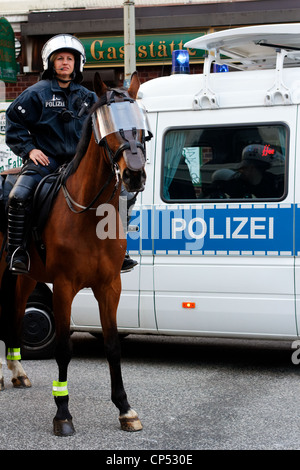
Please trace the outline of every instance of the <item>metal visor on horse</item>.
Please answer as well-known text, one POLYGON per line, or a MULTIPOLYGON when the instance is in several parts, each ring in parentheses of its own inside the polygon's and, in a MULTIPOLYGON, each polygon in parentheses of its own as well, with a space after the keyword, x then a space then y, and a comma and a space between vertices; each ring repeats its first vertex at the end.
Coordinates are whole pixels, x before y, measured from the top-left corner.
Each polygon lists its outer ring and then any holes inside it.
POLYGON ((148 140, 152 136, 145 109, 141 107, 134 101, 128 100, 125 101, 115 102, 99 107, 93 114, 93 124, 95 139, 98 144, 107 136, 110 134, 133 129, 142 130, 148 133, 149 137, 147 135, 144 140, 148 140))

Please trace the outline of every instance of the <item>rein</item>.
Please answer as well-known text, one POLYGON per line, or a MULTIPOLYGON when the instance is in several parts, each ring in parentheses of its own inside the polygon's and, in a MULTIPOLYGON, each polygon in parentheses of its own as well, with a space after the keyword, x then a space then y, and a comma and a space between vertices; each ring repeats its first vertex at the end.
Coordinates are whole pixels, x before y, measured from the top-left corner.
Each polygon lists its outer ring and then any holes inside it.
MULTIPOLYGON (((66 187, 65 183, 62 184, 62 190, 68 206, 71 211, 77 214, 83 213, 89 210, 97 210, 97 207, 92 207, 112 180, 114 174, 112 171, 109 178, 100 190, 95 197, 87 206, 83 206, 76 202, 71 196, 66 187), (80 210, 75 209, 74 206, 77 206, 80 210)), ((105 202, 107 203, 112 200, 118 188, 120 182, 119 173, 120 173, 118 168, 116 164, 115 168, 116 182, 111 197, 105 202)))
MULTIPOLYGON (((112 171, 109 178, 102 187, 97 194, 93 200, 86 206, 84 206, 76 202, 71 196, 66 186, 66 180, 62 184, 62 189, 65 199, 70 210, 76 214, 80 214, 85 212, 89 210, 97 210, 97 207, 93 207, 93 206, 111 182, 114 174, 116 178, 116 182, 112 194, 106 202, 107 203, 112 200, 115 195, 120 183, 120 171, 118 166, 117 161, 120 155, 124 150, 131 149, 132 143, 128 141, 123 133, 123 129, 120 129, 119 132, 125 141, 118 149, 115 154, 111 150, 108 146, 106 139, 104 139, 104 145, 109 156, 111 164, 112 171), (75 205, 78 209, 74 208, 75 205)), ((114 102, 116 95, 126 100, 134 101, 125 95, 125 94, 115 90, 111 90, 109 99, 107 96, 102 100, 100 107, 101 106, 108 103, 114 102)), ((139 142, 134 143, 137 147, 142 149, 144 154, 144 146, 139 142)))

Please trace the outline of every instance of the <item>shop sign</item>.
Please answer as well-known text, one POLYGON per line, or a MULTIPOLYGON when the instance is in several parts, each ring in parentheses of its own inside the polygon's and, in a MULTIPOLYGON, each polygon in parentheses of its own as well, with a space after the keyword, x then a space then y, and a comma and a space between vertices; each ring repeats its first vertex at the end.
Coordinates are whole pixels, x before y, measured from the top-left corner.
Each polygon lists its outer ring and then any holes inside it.
MULTIPOLYGON (((185 49, 184 44, 188 41, 206 34, 205 32, 197 31, 198 32, 180 33, 174 33, 143 35, 136 35, 136 65, 172 64, 172 50, 185 49)), ((124 66, 124 36, 95 36, 93 37, 78 37, 84 46, 86 54, 86 67, 99 67, 124 66)), ((190 63, 197 63, 202 61, 205 54, 205 50, 189 49, 190 63)))
POLYGON ((15 83, 17 80, 17 65, 15 55, 15 41, 14 32, 9 22, 4 18, 0 18, 0 80, 10 83, 15 83))

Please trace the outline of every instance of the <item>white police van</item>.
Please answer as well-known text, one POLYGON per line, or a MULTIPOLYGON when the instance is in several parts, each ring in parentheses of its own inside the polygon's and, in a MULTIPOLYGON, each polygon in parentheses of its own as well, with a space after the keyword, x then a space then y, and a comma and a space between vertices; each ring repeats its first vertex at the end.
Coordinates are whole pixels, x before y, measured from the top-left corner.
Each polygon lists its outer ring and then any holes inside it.
MULTIPOLYGON (((300 24, 281 24, 232 29, 210 34, 191 41, 184 46, 208 51, 202 75, 179 73, 145 82, 140 89, 140 98, 146 108, 154 138, 147 144, 147 182, 145 191, 140 194, 132 214, 131 229, 128 234, 128 252, 140 263, 133 271, 122 275, 123 290, 118 311, 119 333, 155 334, 274 339, 296 339, 300 325, 300 238, 298 234, 300 219, 300 168, 298 155, 300 151, 299 116, 300 92, 300 24), (229 66, 227 73, 213 73, 214 68, 229 66)), ((71 330, 76 331, 101 332, 97 303, 87 288, 77 295, 73 304, 71 330)))

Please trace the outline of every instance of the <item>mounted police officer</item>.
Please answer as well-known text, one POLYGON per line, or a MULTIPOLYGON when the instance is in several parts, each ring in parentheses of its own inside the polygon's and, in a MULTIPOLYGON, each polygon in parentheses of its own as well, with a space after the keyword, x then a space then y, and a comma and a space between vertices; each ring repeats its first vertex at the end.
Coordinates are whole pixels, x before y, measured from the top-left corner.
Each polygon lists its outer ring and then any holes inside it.
MULTIPOLYGON (((26 248, 29 227, 28 223, 34 191, 41 179, 74 157, 81 133, 82 127, 88 111, 97 100, 97 95, 81 85, 83 68, 85 61, 85 54, 84 47, 78 39, 70 35, 60 34, 50 39, 44 46, 42 50, 43 69, 42 80, 25 90, 9 107, 6 114, 6 143, 14 153, 22 158, 24 164, 16 183, 9 195, 8 206, 8 254, 7 259, 11 271, 17 274, 22 273, 27 273, 29 269, 29 255, 26 248)), ((124 271, 132 269, 137 263, 126 255, 122 269, 124 271)), ((131 197, 130 207, 135 200, 131 197)))

